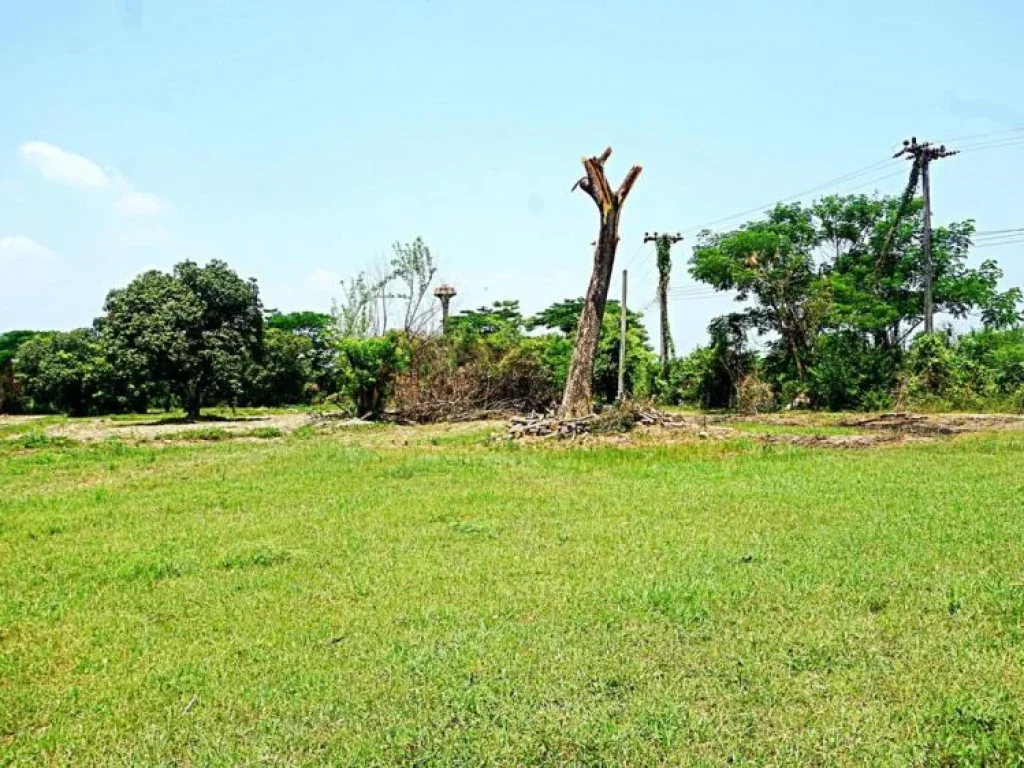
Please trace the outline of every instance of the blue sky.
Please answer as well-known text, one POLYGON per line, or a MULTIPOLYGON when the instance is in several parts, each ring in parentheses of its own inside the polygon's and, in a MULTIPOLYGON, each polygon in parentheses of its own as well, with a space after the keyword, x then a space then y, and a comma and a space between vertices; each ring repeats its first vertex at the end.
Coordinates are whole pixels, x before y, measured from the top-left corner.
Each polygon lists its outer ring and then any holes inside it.
MULTIPOLYGON (((686 230, 795 193, 883 160, 909 135, 939 140, 1024 127, 1024 4, 1011 0, 927 4, 829 1, 683 3, 671 2, 383 0, 285 3, 254 0, 8 0, 0 11, 0 328, 75 328, 99 314, 106 291, 149 267, 167 267, 182 259, 223 258, 244 275, 258 278, 267 307, 328 309, 338 280, 386 256, 392 241, 424 236, 463 307, 518 297, 527 311, 584 291, 597 222, 591 201, 569 189, 581 172, 580 157, 614 146, 608 172, 615 183, 634 161, 645 168, 624 211, 618 265, 631 268, 631 303, 642 307, 654 297, 653 252, 640 244, 644 230, 686 230)), ((1024 143, 969 152, 936 165, 932 179, 937 221, 974 216, 983 231, 1023 226, 1024 143)), ((722 297, 673 301, 673 329, 681 352, 702 341, 708 320, 732 303, 722 297)), ((900 189, 902 165, 893 163, 825 191, 900 189)), ((993 248, 1012 284, 1024 284, 1024 247, 993 248)), ((684 269, 693 237, 676 250, 675 286, 692 285, 684 269)))

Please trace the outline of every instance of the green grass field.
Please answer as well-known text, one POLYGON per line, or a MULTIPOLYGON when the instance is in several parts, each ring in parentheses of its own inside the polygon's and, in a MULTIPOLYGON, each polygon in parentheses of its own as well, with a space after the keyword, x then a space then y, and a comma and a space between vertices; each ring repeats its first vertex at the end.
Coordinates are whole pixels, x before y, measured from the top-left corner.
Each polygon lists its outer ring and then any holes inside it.
POLYGON ((521 446, 487 442, 480 433, 428 430, 391 440, 391 428, 367 428, 257 440, 77 445, 23 437, 0 444, 0 765, 367 765, 1021 765, 1024 753, 1024 433, 986 433, 860 452, 763 446, 751 438, 660 446, 521 446))

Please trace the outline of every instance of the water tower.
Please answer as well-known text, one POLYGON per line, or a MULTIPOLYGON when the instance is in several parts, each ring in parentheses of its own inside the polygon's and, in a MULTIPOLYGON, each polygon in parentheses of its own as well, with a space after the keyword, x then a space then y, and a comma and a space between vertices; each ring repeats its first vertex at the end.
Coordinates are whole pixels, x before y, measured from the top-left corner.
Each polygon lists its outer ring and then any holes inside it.
POLYGON ((445 331, 447 327, 447 322, 449 314, 449 308, 451 299, 458 294, 456 290, 451 284, 441 284, 435 289, 434 294, 440 301, 442 308, 442 330, 445 331))

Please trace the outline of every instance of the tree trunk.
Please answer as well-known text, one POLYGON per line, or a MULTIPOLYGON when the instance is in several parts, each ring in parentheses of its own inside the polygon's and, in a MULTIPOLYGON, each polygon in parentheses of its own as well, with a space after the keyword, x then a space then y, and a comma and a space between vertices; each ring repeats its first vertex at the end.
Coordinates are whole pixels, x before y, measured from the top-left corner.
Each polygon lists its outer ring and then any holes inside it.
POLYGON ((202 392, 198 383, 190 382, 185 389, 185 407, 187 419, 191 421, 197 420, 200 415, 202 392))
POLYGON ((579 418, 592 412, 593 376, 595 362, 618 241, 618 227, 620 210, 641 171, 641 166, 632 166, 617 192, 612 192, 605 176, 604 164, 612 152, 610 146, 600 156, 582 159, 587 175, 576 184, 594 200, 600 214, 600 226, 598 239, 595 246, 593 268, 578 325, 560 413, 563 418, 579 418))

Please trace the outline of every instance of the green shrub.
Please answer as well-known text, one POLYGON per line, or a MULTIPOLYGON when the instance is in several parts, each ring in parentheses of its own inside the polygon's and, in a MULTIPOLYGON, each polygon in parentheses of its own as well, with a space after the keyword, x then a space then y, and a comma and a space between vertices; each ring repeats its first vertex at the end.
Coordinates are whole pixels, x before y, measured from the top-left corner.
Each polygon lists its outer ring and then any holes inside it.
POLYGON ((395 331, 380 337, 366 338, 347 337, 338 341, 339 363, 339 391, 353 403, 357 415, 379 417, 384 411, 396 377, 408 365, 408 349, 403 337, 395 331))

